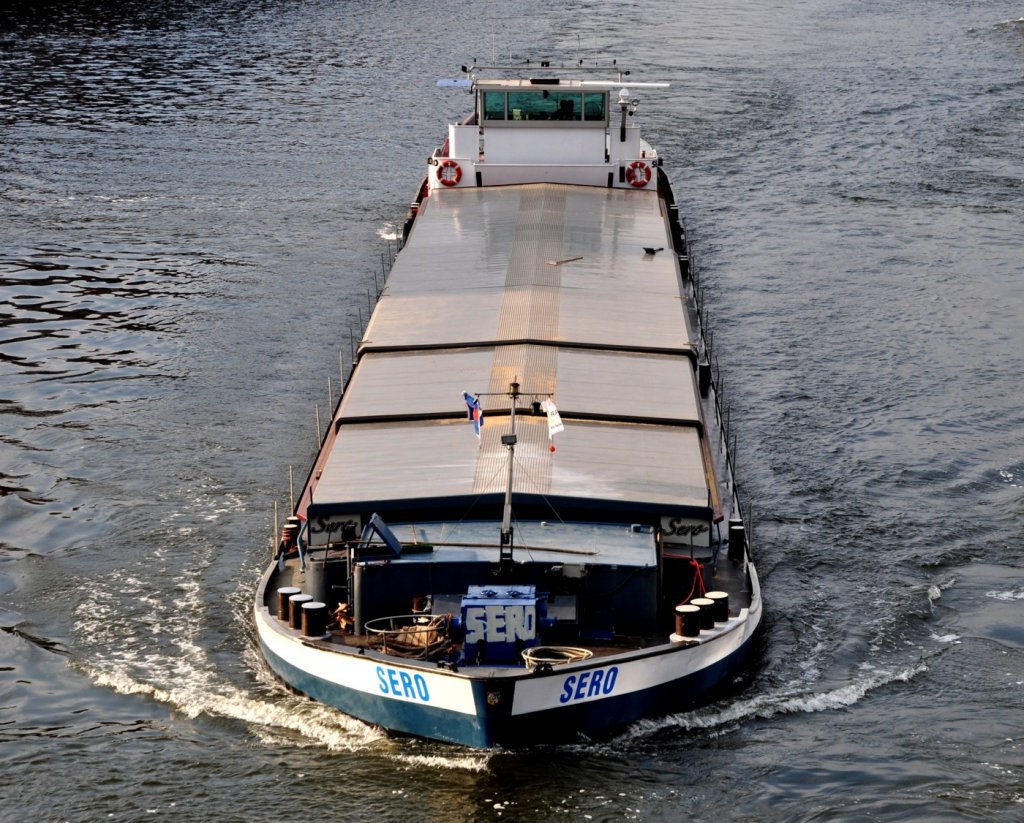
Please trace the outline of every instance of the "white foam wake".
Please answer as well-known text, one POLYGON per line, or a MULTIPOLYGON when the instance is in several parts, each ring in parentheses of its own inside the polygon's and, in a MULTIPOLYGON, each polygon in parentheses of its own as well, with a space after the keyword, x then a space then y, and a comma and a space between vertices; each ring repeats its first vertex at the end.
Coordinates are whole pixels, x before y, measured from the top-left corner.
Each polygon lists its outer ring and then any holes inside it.
POLYGON ((989 591, 985 593, 986 597, 1000 601, 1013 601, 1024 600, 1024 589, 1015 589, 1017 590, 1001 591, 989 591))
POLYGON ((736 701, 724 707, 713 706, 702 710, 681 713, 653 720, 638 721, 619 737, 620 741, 646 737, 666 729, 705 730, 731 726, 752 719, 768 719, 779 715, 828 711, 845 708, 859 702, 870 692, 895 682, 906 682, 927 670, 927 664, 921 662, 906 669, 895 671, 877 670, 862 680, 822 692, 809 691, 770 693, 736 701))
POLYGON ((192 719, 204 715, 233 719, 270 730, 287 730, 335 751, 351 751, 364 748, 382 739, 384 733, 322 705, 285 697, 279 703, 256 699, 233 687, 221 686, 221 692, 198 689, 188 685, 167 689, 135 680, 123 672, 99 670, 88 664, 81 665, 98 685, 113 689, 123 694, 142 694, 169 705, 192 719))
POLYGON ((378 237, 386 241, 397 241, 401 236, 397 227, 391 223, 385 223, 382 227, 378 228, 377 233, 378 237))
POLYGON ((438 769, 461 770, 475 772, 482 772, 488 769, 492 754, 468 750, 460 751, 453 747, 451 753, 423 755, 394 752, 390 754, 391 759, 415 769, 438 769))
MULTIPOLYGON (((276 683, 258 656, 246 631, 250 598, 230 598, 238 635, 238 664, 257 680, 252 689, 231 682, 210 651, 207 571, 218 550, 213 540, 203 541, 189 534, 201 514, 209 521, 242 508, 242 501, 209 484, 200 484, 197 488, 182 491, 182 497, 195 496, 187 510, 168 515, 153 538, 153 551, 138 563, 110 571, 100 585, 82 581, 83 596, 75 612, 74 628, 82 655, 76 664, 99 685, 128 695, 145 695, 193 718, 203 715, 237 720, 250 725, 257 736, 286 738, 293 744, 321 744, 332 750, 347 751, 364 748, 383 739, 383 732, 320 704, 290 694, 276 683)), ((216 613, 215 621, 220 625, 224 615, 216 613)))

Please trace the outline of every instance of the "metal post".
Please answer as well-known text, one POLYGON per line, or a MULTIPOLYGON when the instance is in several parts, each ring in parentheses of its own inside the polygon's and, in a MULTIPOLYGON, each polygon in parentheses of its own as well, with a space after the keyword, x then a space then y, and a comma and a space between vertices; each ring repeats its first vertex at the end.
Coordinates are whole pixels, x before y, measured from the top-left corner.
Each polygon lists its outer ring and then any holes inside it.
POLYGON ((513 534, 511 524, 511 507, 514 459, 514 452, 516 441, 515 425, 516 405, 519 394, 519 385, 518 381, 512 381, 509 388, 509 395, 511 399, 511 408, 510 419, 511 433, 501 438, 508 449, 508 467, 502 526, 500 541, 499 565, 501 573, 507 571, 513 562, 513 534))
MULTIPOLYGON (((507 482, 505 496, 502 529, 502 536, 503 542, 509 535, 511 528, 511 505, 513 474, 513 467, 515 443, 514 438, 508 446, 508 453, 507 482)), ((515 408, 513 399, 513 404, 511 414, 511 432, 513 439, 515 436, 515 408)))

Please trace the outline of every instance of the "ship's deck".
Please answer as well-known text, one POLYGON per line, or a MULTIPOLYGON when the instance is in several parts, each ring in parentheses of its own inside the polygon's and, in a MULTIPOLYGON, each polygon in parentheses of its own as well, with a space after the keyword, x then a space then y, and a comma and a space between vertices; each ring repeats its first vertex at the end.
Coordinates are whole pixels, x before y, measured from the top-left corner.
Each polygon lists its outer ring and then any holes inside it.
POLYGON ((504 492, 507 453, 499 438, 508 432, 508 384, 515 379, 522 385, 521 407, 551 395, 567 427, 551 453, 545 417, 518 416, 514 493, 567 499, 694 511, 708 508, 711 469, 701 445, 702 423, 691 358, 695 355, 684 290, 658 193, 554 184, 439 190, 425 200, 405 248, 398 257, 360 346, 360 357, 336 416, 337 437, 311 479, 311 514, 375 509, 390 501, 436 498, 465 499, 504 492), (480 393, 486 419, 479 442, 466 422, 461 392, 480 393))

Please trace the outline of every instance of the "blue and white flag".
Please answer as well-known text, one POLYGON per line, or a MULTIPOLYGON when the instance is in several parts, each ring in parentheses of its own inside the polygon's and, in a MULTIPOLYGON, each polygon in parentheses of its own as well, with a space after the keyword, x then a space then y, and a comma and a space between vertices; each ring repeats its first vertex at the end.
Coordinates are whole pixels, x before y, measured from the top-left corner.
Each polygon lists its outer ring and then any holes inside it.
POLYGON ((467 406, 468 414, 468 419, 472 421, 475 434, 479 439, 484 419, 483 412, 478 398, 471 395, 467 392, 463 392, 463 397, 467 406))

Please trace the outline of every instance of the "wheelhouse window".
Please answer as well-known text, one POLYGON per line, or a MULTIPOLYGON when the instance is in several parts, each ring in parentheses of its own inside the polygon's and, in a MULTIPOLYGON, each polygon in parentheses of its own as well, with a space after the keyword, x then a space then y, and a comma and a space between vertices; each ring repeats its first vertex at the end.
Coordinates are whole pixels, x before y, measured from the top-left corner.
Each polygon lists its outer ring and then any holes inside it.
POLYGON ((484 122, 504 121, 505 125, 528 122, 535 126, 540 121, 560 124, 571 123, 603 124, 607 122, 607 94, 603 92, 564 91, 548 89, 532 89, 520 91, 483 91, 481 95, 481 106, 484 122))
POLYGON ((495 91, 483 91, 483 104, 484 120, 502 120, 506 119, 506 96, 505 92, 495 91))
POLYGON ((587 121, 595 121, 606 122, 606 105, 607 95, 601 92, 591 93, 584 93, 584 119, 587 121))

